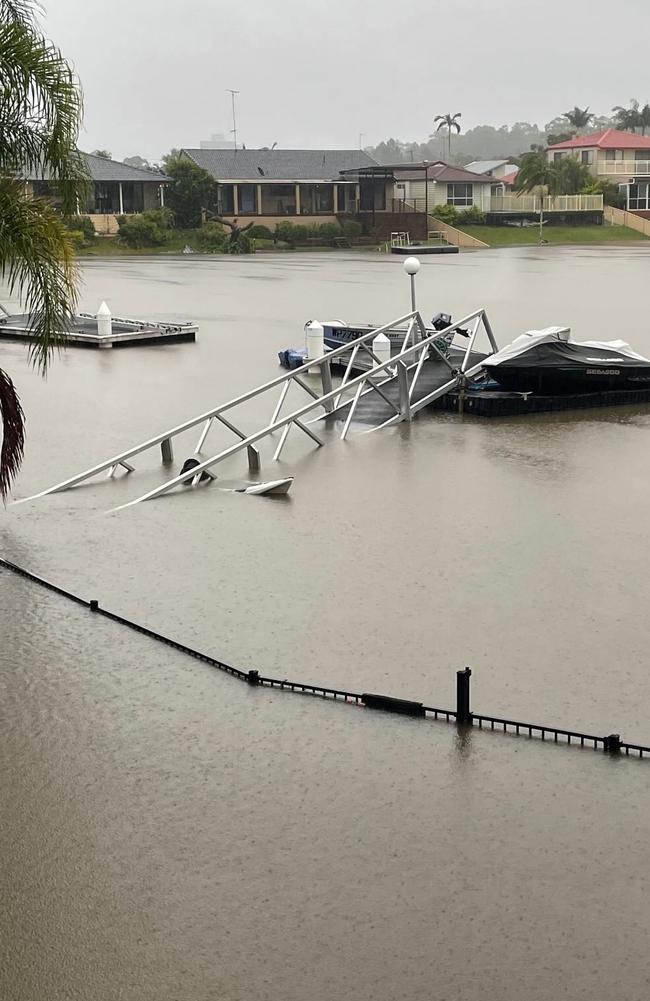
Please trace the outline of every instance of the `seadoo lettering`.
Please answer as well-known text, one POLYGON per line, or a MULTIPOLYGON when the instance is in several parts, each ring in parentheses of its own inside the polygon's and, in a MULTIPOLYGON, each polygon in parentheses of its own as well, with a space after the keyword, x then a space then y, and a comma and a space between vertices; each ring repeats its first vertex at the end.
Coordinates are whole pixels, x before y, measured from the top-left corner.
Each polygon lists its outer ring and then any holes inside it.
POLYGON ((587 369, 586 372, 587 375, 620 375, 620 369, 587 369))

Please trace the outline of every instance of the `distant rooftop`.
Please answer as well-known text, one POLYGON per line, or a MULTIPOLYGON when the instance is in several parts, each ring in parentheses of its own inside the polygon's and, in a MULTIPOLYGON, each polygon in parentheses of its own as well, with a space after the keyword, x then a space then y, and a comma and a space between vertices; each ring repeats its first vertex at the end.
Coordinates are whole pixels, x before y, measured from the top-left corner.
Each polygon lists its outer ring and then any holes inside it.
POLYGON ((606 129, 595 133, 578 136, 564 142, 554 144, 548 147, 549 150, 559 150, 577 148, 624 149, 650 149, 650 137, 642 136, 630 132, 613 129, 606 129))
POLYGON ((341 171, 377 165, 375 160, 361 150, 290 150, 272 149, 254 150, 194 149, 184 148, 181 152, 207 171, 218 181, 259 181, 263 179, 282 181, 329 181, 338 179, 341 171))
POLYGON ((497 168, 508 164, 508 159, 499 159, 497 160, 483 160, 473 161, 465 166, 465 169, 475 173, 488 174, 497 168))
POLYGON ((399 180, 423 180, 426 175, 431 180, 441 182, 464 182, 471 183, 492 182, 493 178, 485 174, 479 174, 466 168, 441 161, 424 162, 418 163, 393 165, 392 169, 394 176, 399 180))

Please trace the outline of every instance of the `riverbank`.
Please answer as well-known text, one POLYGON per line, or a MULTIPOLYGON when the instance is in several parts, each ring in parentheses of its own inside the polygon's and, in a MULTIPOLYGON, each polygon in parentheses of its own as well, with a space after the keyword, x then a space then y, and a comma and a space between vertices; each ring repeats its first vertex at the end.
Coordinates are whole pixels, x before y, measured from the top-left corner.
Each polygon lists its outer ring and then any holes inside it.
MULTIPOLYGON (((171 233, 169 239, 163 245, 138 248, 128 247, 116 237, 97 237, 93 243, 79 248, 77 252, 80 257, 91 258, 174 256, 181 254, 188 245, 195 253, 204 255, 206 251, 198 249, 197 230, 176 230, 171 233)), ((549 245, 604 246, 615 246, 639 242, 646 243, 650 242, 644 235, 627 227, 619 226, 544 226, 544 238, 549 245)), ((538 245, 539 231, 536 227, 485 226, 464 226, 464 232, 481 240, 491 248, 538 245)), ((362 244, 343 248, 323 245, 292 247, 280 241, 261 240, 255 242, 255 250, 280 254, 299 252, 374 251, 382 250, 385 244, 362 244)), ((226 256, 223 251, 214 251, 213 255, 226 256)))

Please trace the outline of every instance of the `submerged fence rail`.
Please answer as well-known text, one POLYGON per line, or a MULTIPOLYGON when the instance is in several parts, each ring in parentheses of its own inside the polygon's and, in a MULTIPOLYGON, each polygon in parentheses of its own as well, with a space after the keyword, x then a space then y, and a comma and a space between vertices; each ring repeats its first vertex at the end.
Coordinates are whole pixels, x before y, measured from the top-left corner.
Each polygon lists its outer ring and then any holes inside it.
POLYGON ((588 746, 613 754, 635 755, 641 758, 650 757, 650 746, 622 741, 618 733, 602 736, 561 728, 472 712, 470 708, 470 667, 456 673, 456 710, 427 706, 422 703, 378 694, 352 692, 325 686, 260 675, 257 670, 244 671, 116 613, 101 607, 97 599, 85 599, 6 559, 0 557, 0 566, 105 618, 157 641, 226 673, 253 686, 262 686, 338 700, 372 709, 376 709, 412 717, 440 719, 465 727, 476 726, 517 736, 527 733, 528 737, 588 746))

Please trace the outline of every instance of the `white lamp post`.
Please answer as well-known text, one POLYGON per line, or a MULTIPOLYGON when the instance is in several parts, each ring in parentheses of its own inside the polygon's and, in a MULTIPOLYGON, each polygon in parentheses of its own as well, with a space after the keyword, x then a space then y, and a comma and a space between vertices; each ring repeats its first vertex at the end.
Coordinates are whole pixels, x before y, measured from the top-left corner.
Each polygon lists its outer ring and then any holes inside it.
POLYGON ((403 266, 405 271, 410 276, 411 294, 411 307, 412 311, 416 312, 415 280, 415 276, 420 269, 420 263, 419 259, 413 256, 409 256, 404 262, 403 266))

